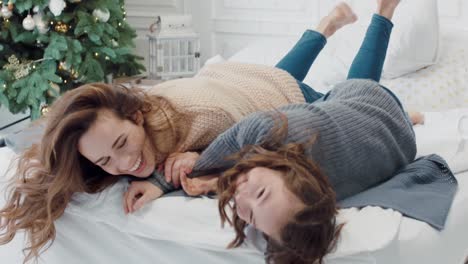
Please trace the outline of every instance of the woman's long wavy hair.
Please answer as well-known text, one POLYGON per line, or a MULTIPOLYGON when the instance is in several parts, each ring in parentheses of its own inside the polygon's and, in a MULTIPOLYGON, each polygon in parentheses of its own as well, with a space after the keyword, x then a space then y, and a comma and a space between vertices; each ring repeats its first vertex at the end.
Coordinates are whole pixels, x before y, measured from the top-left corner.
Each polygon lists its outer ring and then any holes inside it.
MULTIPOLYGON (((46 128, 41 141, 25 151, 19 158, 17 167, 14 175, 9 182, 6 189, 7 199, 6 205, 0 210, 0 245, 10 242, 19 230, 24 230, 27 238, 27 247, 23 249, 25 256, 24 263, 37 258, 40 254, 52 245, 56 235, 54 223, 64 212, 73 194, 79 192, 85 192, 92 193, 100 191, 116 182, 119 178, 109 174, 82 156, 78 151, 77 146, 80 138, 96 120, 100 109, 110 109, 118 118, 132 120, 136 111, 141 111, 146 121, 154 115, 172 116, 171 120, 167 119, 167 123, 157 127, 152 127, 151 122, 145 122, 145 130, 148 136, 152 137, 164 128, 175 132, 174 126, 178 116, 182 116, 167 100, 161 97, 147 95, 143 90, 136 88, 128 88, 100 83, 95 83, 82 86, 67 92, 58 99, 53 105, 45 118, 46 128)), ((180 140, 181 135, 174 135, 175 142, 180 140)))
POLYGON ((244 230, 247 225, 236 213, 236 206, 233 199, 236 189, 236 180, 239 175, 247 172, 256 167, 264 167, 282 172, 284 184, 303 204, 304 208, 293 215, 286 225, 280 230, 280 242, 264 234, 267 241, 266 262, 277 264, 310 264, 323 263, 324 256, 335 248, 343 224, 337 225, 336 221, 337 207, 335 193, 326 177, 315 163, 305 155, 305 149, 313 144, 316 137, 312 137, 310 141, 305 143, 293 143, 283 144, 287 133, 287 120, 285 116, 280 114, 276 120, 282 119, 283 126, 277 125, 268 141, 261 145, 253 145, 244 147, 241 151, 230 158, 237 161, 236 165, 224 173, 218 181, 219 207, 222 224, 227 222, 234 227, 237 237, 227 246, 231 248, 240 246, 246 238, 244 230), (232 216, 227 215, 229 210, 232 216))

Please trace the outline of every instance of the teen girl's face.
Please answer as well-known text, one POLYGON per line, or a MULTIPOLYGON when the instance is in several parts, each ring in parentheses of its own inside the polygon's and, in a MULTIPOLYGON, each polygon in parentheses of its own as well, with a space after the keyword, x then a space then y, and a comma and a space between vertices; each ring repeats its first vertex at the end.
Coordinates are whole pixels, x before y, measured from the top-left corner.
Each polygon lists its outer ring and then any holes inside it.
POLYGON ((103 109, 98 111, 98 116, 96 120, 87 131, 83 134, 78 143, 78 149, 80 153, 90 161, 112 175, 130 175, 143 178, 149 176, 155 169, 155 157, 151 142, 147 136, 143 126, 144 120, 143 116, 141 112, 137 112, 134 117, 135 122, 118 118, 112 111, 103 109))
POLYGON ((244 174, 240 174, 236 182, 237 186, 236 193, 234 197, 235 201, 237 215, 246 222, 275 240, 280 241, 280 230, 289 220, 293 215, 304 207, 303 203, 287 188, 280 172, 264 167, 257 167, 244 174))

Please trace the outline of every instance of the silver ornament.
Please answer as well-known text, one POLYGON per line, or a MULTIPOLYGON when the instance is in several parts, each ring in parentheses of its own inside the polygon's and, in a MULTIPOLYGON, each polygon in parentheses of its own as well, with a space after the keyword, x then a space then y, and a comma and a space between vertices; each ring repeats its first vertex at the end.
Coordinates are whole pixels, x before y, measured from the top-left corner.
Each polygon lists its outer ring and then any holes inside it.
POLYGON ((12 11, 10 10, 9 9, 7 5, 3 5, 0 11, 1 16, 5 18, 5 19, 9 19, 12 15, 12 11))
POLYGON ((29 13, 26 18, 23 20, 22 24, 24 29, 28 30, 29 31, 34 29, 35 28, 35 24, 34 20, 29 13))
POLYGON ((49 9, 54 15, 55 16, 59 16, 62 12, 63 10, 66 6, 66 2, 63 0, 50 0, 49 5, 49 9))
POLYGON ((106 23, 109 19, 110 17, 110 13, 108 9, 106 8, 102 8, 104 9, 95 9, 92 14, 102 22, 106 23))

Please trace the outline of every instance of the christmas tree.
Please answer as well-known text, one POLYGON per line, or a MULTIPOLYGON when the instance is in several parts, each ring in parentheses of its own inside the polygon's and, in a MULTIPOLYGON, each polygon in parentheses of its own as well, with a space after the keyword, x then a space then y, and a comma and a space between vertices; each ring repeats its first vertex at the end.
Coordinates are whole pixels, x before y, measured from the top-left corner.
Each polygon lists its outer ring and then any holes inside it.
POLYGON ((5 106, 13 113, 23 112, 29 109, 33 119, 40 116, 41 107, 51 103, 60 93, 85 83, 105 81, 107 76, 130 76, 138 74, 145 69, 140 62, 142 58, 133 54, 135 31, 125 22, 124 0, 4 0, 0 0, 0 106, 5 106))

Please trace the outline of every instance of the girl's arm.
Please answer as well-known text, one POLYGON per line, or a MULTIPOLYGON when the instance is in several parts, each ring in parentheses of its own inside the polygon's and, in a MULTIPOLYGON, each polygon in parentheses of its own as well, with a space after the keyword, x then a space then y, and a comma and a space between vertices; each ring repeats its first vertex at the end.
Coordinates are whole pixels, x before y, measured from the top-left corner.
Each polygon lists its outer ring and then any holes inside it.
POLYGON ((258 112, 248 116, 216 138, 201 154, 192 171, 188 176, 190 178, 218 173, 222 172, 231 167, 235 164, 235 161, 226 159, 230 156, 240 151, 244 146, 251 145, 258 145, 263 143, 265 138, 268 136, 274 124, 271 115, 266 112, 258 112))

